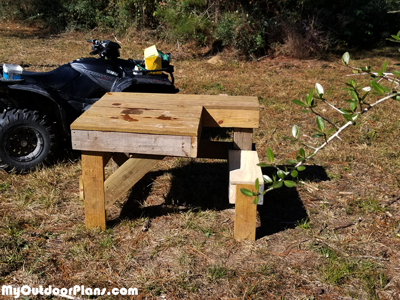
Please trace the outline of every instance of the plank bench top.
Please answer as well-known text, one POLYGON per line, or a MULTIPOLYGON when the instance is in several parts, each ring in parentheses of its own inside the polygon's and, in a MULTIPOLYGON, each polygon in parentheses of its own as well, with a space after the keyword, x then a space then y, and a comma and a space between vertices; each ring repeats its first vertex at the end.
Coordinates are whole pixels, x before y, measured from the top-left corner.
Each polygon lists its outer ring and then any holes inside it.
POLYGON ((75 121, 71 125, 71 130, 90 130, 108 132, 124 132, 150 134, 172 135, 197 136, 203 107, 197 106, 160 105, 156 103, 142 103, 134 101, 125 104, 119 103, 113 103, 109 105, 103 103, 99 100, 75 121))
POLYGON ((259 127, 259 106, 257 97, 241 96, 226 96, 171 94, 117 93, 111 93, 106 94, 71 124, 72 149, 87 151, 115 152, 188 157, 197 157, 200 136, 202 127, 229 127, 250 129, 259 127))
POLYGON ((198 95, 176 94, 121 93, 115 93, 109 92, 94 104, 71 125, 71 130, 95 130, 114 131, 116 127, 118 131, 129 130, 128 132, 147 133, 150 128, 157 128, 159 124, 161 129, 153 133, 164 134, 171 134, 170 131, 177 130, 180 134, 184 134, 194 136, 194 131, 186 132, 182 125, 185 124, 189 127, 197 122, 197 114, 200 106, 204 108, 202 115, 202 126, 209 127, 258 128, 259 122, 259 105, 257 97, 247 96, 198 95), (168 115, 163 114, 162 110, 169 111, 168 115))

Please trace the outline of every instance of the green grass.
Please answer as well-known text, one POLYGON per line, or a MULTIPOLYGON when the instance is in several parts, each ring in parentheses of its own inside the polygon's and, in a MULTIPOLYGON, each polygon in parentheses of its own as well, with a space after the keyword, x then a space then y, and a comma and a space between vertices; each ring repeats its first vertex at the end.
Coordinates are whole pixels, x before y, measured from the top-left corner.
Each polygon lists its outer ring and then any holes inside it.
POLYGON ((207 271, 209 276, 211 280, 216 280, 221 279, 226 277, 228 273, 228 270, 224 267, 220 265, 212 265, 208 267, 207 271))

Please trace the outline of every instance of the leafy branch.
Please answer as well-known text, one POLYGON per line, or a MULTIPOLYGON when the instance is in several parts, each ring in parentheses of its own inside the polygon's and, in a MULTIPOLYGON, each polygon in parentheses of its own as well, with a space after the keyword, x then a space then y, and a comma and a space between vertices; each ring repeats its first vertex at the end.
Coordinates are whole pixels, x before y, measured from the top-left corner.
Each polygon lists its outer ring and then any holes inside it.
MULTIPOLYGON (((370 78, 368 86, 363 87, 357 84, 356 80, 350 79, 346 84, 345 90, 349 92, 350 99, 345 100, 348 104, 349 108, 339 108, 330 103, 325 96, 324 90, 321 84, 317 83, 310 93, 305 96, 304 100, 294 99, 291 101, 302 108, 302 112, 307 113, 311 113, 315 115, 316 127, 312 136, 313 139, 323 138, 323 142, 317 147, 308 145, 300 139, 300 131, 297 125, 292 126, 292 137, 283 137, 312 150, 308 153, 301 147, 296 153, 296 159, 275 162, 274 154, 272 150, 268 147, 266 154, 269 164, 265 163, 257 164, 261 167, 275 167, 275 172, 271 177, 263 175, 264 183, 267 187, 262 193, 258 193, 260 184, 258 178, 256 181, 256 193, 246 189, 240 189, 243 194, 249 196, 256 196, 254 203, 257 204, 260 196, 274 189, 280 188, 284 186, 289 187, 294 187, 298 177, 299 172, 305 169, 304 163, 314 156, 336 138, 341 139, 339 135, 348 127, 355 124, 356 120, 362 115, 368 112, 377 105, 389 100, 393 100, 400 101, 400 91, 398 91, 400 84, 400 72, 394 71, 390 73, 385 71, 389 62, 384 62, 380 70, 376 71, 372 70, 370 66, 362 67, 349 66, 350 56, 347 51, 342 57, 342 62, 354 72, 353 76, 360 75, 368 75, 370 78), (328 107, 341 115, 344 119, 345 123, 340 126, 336 120, 330 120, 316 111, 319 102, 325 103, 328 107), (379 97, 372 104, 365 101, 372 96, 379 97), (383 85, 382 82, 387 82, 390 86, 383 85), (283 163, 287 164, 283 168, 279 166, 283 163)), ((392 35, 391 41, 400 42, 400 30, 396 35, 392 35)))

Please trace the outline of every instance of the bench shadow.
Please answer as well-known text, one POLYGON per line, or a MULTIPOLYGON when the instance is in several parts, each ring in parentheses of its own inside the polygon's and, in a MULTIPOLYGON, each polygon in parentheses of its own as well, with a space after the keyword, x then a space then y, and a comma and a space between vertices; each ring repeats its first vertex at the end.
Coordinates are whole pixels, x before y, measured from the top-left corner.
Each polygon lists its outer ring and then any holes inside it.
POLYGON ((201 162, 190 161, 183 166, 162 171, 149 172, 131 189, 127 200, 123 205, 119 217, 113 220, 107 221, 107 226, 113 226, 125 219, 134 219, 142 217, 154 218, 159 216, 191 210, 222 210, 228 208, 233 208, 234 206, 228 203, 228 165, 224 162, 207 163, 201 162), (157 179, 166 173, 171 174, 170 188, 168 192, 164 197, 164 203, 158 205, 144 206, 143 204, 151 193, 152 185, 157 179))
MULTIPOLYGON (((179 167, 163 171, 156 171, 147 173, 131 190, 127 200, 123 205, 119 216, 112 220, 107 221, 107 226, 115 226, 125 219, 132 220, 143 217, 153 218, 173 213, 191 210, 221 210, 235 208, 228 200, 228 164, 224 162, 201 162, 192 160, 179 167), (149 196, 152 190, 152 184, 166 173, 171 174, 170 190, 164 197, 164 203, 158 205, 144 206, 143 204, 149 196)), ((296 188, 282 188, 265 194, 264 204, 258 206, 260 225, 257 229, 256 239, 282 231, 288 228, 294 228, 302 220, 308 217, 307 213, 296 188)), ((301 180, 308 180, 317 182, 328 178, 323 168, 318 166, 307 166, 306 170, 302 172, 301 180)), ((262 168, 263 174, 271 175, 271 168, 262 168)))
MULTIPOLYGON (((256 239, 282 231, 286 229, 297 227, 300 221, 309 217, 298 192, 296 188, 290 188, 282 187, 282 188, 268 192, 264 197, 264 204, 258 206, 258 211, 261 225, 257 228, 256 235, 256 239)), ((326 172, 324 168, 320 166, 306 166, 305 170, 299 173, 299 180, 316 182, 329 180, 326 172)), ((262 173, 271 177, 274 172, 274 168, 265 167, 267 168, 262 168, 262 173)), ((282 170, 285 166, 279 166, 282 170)))

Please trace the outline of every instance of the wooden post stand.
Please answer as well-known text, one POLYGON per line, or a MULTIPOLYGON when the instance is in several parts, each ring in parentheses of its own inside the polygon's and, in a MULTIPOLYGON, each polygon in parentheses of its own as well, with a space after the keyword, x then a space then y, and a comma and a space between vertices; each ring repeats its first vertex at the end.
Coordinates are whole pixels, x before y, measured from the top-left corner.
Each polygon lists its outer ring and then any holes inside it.
MULTIPOLYGON (((264 189, 262 174, 261 169, 257 164, 259 163, 258 156, 256 151, 242 150, 229 150, 229 202, 235 204, 235 220, 234 237, 238 240, 255 240, 256 220, 257 205, 253 202, 255 197, 244 196, 240 191, 240 189, 244 188, 255 192, 255 181, 258 177, 260 185, 260 190, 257 192, 262 192, 264 189)), ((263 197, 260 195, 259 204, 263 204, 263 197)))
POLYGON ((254 192, 255 188, 254 184, 237 184, 236 187, 235 215, 234 234, 234 238, 237 240, 255 240, 256 234, 256 226, 257 206, 253 202, 255 197, 250 197, 243 195, 239 190, 243 188, 250 190, 254 192))

